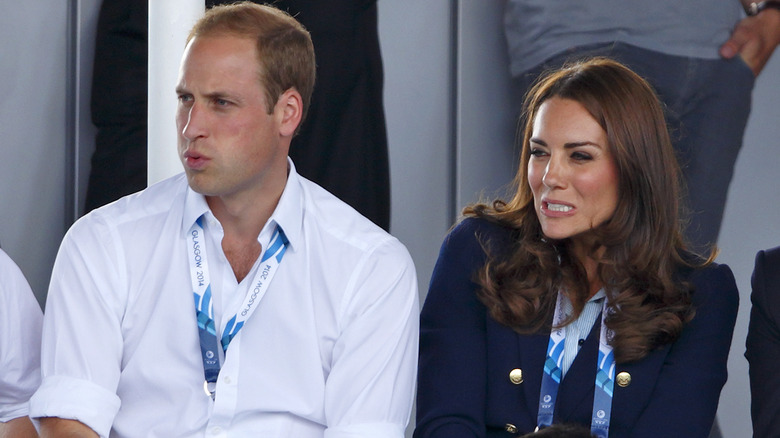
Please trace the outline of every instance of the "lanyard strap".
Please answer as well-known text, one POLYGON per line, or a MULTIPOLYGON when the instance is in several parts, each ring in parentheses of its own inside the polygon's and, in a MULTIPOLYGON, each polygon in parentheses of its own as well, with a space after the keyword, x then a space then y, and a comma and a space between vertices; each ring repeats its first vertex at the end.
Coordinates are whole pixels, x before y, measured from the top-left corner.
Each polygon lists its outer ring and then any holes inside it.
POLYGON ((212 294, 206 249, 203 239, 204 234, 201 215, 190 230, 188 238, 190 245, 189 258, 190 270, 204 371, 204 390, 214 399, 217 378, 221 367, 218 354, 219 343, 225 355, 230 343, 240 331, 246 321, 251 315, 264 295, 283 257, 289 242, 281 228, 277 225, 268 247, 263 254, 251 286, 244 299, 240 310, 229 319, 223 333, 221 340, 217 340, 214 318, 212 294))
MULTIPOLYGON (((542 378, 538 415, 537 419, 538 429, 552 425, 559 384, 562 378, 562 372, 561 367, 565 341, 565 329, 561 324, 565 316, 562 311, 563 294, 559 293, 557 299, 553 321, 542 378)), ((591 432, 600 438, 607 438, 610 420, 615 372, 615 363, 612 348, 607 342, 608 330, 604 321, 607 310, 605 298, 602 309, 598 359, 592 415, 591 432)))
POLYGON ((591 426, 591 432, 599 438, 607 438, 611 416, 611 412, 615 375, 615 361, 612 347, 607 343, 608 331, 605 321, 607 311, 605 298, 602 311, 599 343, 598 364, 598 369, 595 381, 594 390, 594 397, 591 426))

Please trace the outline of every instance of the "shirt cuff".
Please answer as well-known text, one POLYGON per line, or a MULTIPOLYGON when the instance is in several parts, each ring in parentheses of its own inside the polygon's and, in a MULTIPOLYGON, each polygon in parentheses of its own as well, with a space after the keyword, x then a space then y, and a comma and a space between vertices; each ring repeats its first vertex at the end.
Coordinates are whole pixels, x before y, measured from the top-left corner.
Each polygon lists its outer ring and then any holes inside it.
POLYGON ((341 425, 327 428, 324 434, 324 438, 363 438, 367 437, 378 438, 404 438, 405 430, 405 426, 394 423, 360 423, 362 424, 341 425))
POLYGON ((33 419, 44 417, 55 417, 76 420, 93 429, 99 436, 104 437, 108 436, 121 403, 117 395, 90 381, 64 376, 53 376, 44 378, 40 387, 30 400, 29 409, 29 416, 33 419))

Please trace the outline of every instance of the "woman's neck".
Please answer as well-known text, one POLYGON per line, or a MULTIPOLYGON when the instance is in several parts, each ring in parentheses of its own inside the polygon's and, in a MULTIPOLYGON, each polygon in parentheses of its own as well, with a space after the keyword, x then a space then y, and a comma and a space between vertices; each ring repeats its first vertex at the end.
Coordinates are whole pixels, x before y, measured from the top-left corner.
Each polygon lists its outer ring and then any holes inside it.
POLYGON ((587 244, 581 242, 572 242, 571 251, 572 256, 577 259, 584 269, 589 283, 589 292, 588 299, 592 298, 603 286, 603 284, 598 274, 599 262, 605 250, 604 246, 600 246, 593 250, 594 245, 592 242, 587 244))

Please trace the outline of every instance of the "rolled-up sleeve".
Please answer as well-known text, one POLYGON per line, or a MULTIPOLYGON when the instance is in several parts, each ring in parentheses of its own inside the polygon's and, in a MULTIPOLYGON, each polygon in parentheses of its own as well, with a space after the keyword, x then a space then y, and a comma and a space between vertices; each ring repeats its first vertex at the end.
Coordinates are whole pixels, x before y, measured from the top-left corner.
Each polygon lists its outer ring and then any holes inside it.
POLYGON ((6 422, 12 419, 28 415, 28 401, 40 383, 40 346, 42 313, 30 287, 20 270, 4 252, 0 252, 0 371, 0 421, 6 422))
POLYGON ((54 417, 77 420, 85 424, 102 436, 108 436, 113 420, 119 409, 120 401, 115 392, 119 381, 122 351, 121 323, 123 303, 123 286, 126 282, 122 253, 116 231, 90 215, 75 224, 63 239, 54 267, 44 316, 41 360, 42 384, 30 401, 30 414, 31 418, 54 417))

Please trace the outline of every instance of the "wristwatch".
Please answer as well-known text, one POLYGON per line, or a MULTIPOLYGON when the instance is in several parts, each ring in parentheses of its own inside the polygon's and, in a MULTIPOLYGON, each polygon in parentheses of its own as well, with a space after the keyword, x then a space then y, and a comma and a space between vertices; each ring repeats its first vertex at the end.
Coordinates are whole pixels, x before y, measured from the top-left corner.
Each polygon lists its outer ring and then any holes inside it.
POLYGON ((753 2, 745 8, 745 11, 748 16, 753 16, 757 15, 761 12, 766 9, 775 9, 780 10, 780 1, 774 0, 764 0, 766 1, 753 2))

